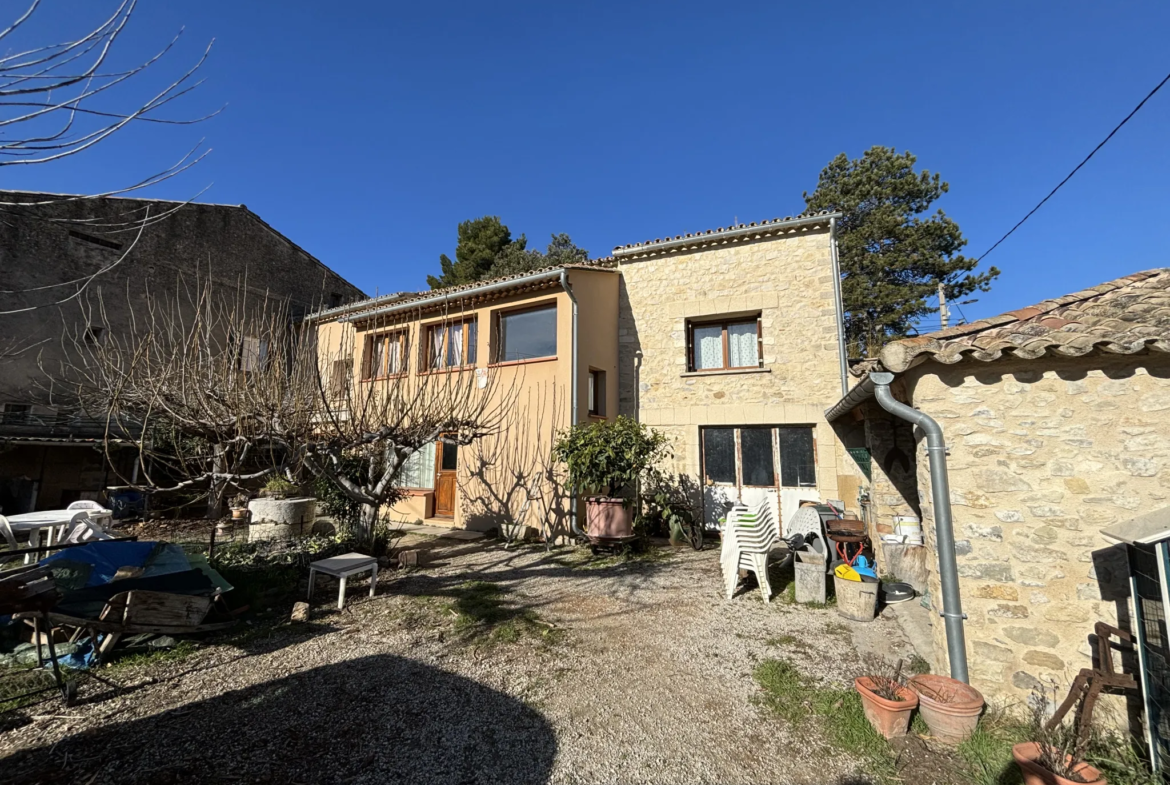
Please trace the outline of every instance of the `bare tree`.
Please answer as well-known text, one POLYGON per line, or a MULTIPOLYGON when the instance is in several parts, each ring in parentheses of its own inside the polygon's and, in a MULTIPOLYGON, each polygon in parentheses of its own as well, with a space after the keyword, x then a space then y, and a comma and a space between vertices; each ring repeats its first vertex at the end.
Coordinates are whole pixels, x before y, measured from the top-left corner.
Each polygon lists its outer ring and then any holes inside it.
MULTIPOLYGON (((323 330, 317 348, 318 414, 312 436, 304 440, 302 453, 305 465, 315 474, 329 479, 344 495, 361 505, 359 525, 362 537, 371 537, 381 507, 401 497, 401 470, 412 455, 441 438, 452 444, 465 446, 501 431, 515 407, 521 376, 515 375, 504 385, 498 373, 486 368, 420 372, 430 356, 427 347, 413 347, 410 327, 422 314, 408 310, 378 322, 377 335, 389 336, 378 350, 367 345, 360 354, 367 368, 354 368, 356 332, 346 324, 323 330), (360 472, 346 472, 347 459, 360 461, 360 472), (369 362, 379 362, 383 371, 370 373, 369 362), (356 377, 383 376, 372 381, 354 381, 356 377)), ((453 323, 462 323, 463 313, 452 311, 437 315, 453 323)))
POLYGON ((123 478, 123 483, 154 492, 207 490, 207 517, 217 517, 227 492, 246 482, 294 470, 300 439, 311 432, 316 403, 314 367, 289 314, 287 302, 249 293, 246 280, 234 288, 217 286, 209 276, 180 281, 174 296, 147 293, 131 311, 130 329, 110 330, 103 297, 83 302, 88 329, 65 330, 64 367, 43 369, 54 380, 52 396, 68 404, 77 403, 89 416, 104 418, 107 453, 112 445, 132 438, 140 448, 136 478, 123 478), (102 340, 93 340, 93 326, 101 326, 102 340))
MULTIPOLYGON (((218 516, 227 492, 277 472, 296 479, 305 470, 334 484, 343 495, 360 505, 359 536, 371 539, 382 507, 399 499, 402 468, 411 455, 442 437, 463 446, 499 430, 513 406, 515 382, 504 390, 486 369, 426 373, 409 360, 415 356, 405 335, 394 347, 394 357, 379 355, 388 372, 370 383, 353 379, 356 333, 349 325, 328 325, 319 341, 315 327, 291 322, 286 303, 250 294, 245 282, 228 292, 204 277, 182 286, 172 298, 150 295, 132 327, 96 342, 77 332, 65 334, 65 362, 60 369, 47 369, 57 395, 77 400, 89 415, 104 417, 106 448, 132 437, 139 447, 138 479, 123 478, 123 483, 150 492, 206 490, 208 517, 218 516)), ((380 335, 405 329, 418 315, 407 312, 379 325, 380 335)), ((100 296, 89 314, 88 324, 104 324, 105 312, 100 296)))
MULTIPOLYGON (((126 67, 114 66, 116 52, 137 7, 138 0, 121 0, 101 22, 72 40, 22 45, 22 39, 35 25, 42 0, 32 0, 25 10, 0 33, 0 45, 9 51, 0 58, 0 167, 18 167, 58 163, 90 150, 133 124, 188 125, 201 122, 218 113, 188 118, 162 116, 163 110, 203 83, 196 76, 210 53, 211 43, 194 63, 162 82, 162 88, 146 87, 149 81, 136 77, 155 72, 180 39, 182 30, 152 56, 126 67), (137 96, 128 95, 130 87, 140 88, 137 96)), ((62 203, 63 199, 20 198, 10 195, 0 198, 0 221, 7 216, 31 218, 53 222, 91 224, 88 229, 102 233, 129 232, 166 216, 156 212, 155 216, 126 214, 123 220, 98 222, 63 218, 42 208, 62 203)), ((170 179, 199 162, 211 150, 202 150, 202 140, 175 162, 141 179, 96 193, 64 199, 92 199, 135 191, 170 179)), ((78 290, 79 280, 53 284, 78 290)))

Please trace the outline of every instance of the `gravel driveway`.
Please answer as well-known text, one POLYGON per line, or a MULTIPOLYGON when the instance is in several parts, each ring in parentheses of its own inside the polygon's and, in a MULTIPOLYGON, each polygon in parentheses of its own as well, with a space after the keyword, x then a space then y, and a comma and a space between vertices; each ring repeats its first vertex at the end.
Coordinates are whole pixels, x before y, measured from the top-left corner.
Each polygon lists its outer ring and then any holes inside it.
MULTIPOLYGON (((51 701, 28 711, 28 723, 0 734, 0 782, 121 783, 223 782, 296 783, 865 783, 855 764, 829 751, 805 729, 790 727, 754 704, 753 668, 760 659, 784 656, 825 681, 848 682, 859 671, 850 628, 835 612, 761 601, 757 592, 744 592, 729 602, 720 597, 717 552, 672 551, 662 559, 598 565, 580 550, 504 549, 496 544, 429 540, 430 566, 407 575, 384 571, 377 598, 367 599, 359 581, 344 613, 332 612, 324 585, 311 624, 259 627, 177 661, 155 662, 111 672, 127 689, 115 696, 91 680, 82 689, 83 704, 67 709, 51 701), (467 581, 488 581, 503 587, 506 606, 529 621, 528 630, 549 630, 499 642, 461 624, 453 602, 467 581)), ((896 623, 880 618, 866 629, 867 637, 906 647, 896 623)))

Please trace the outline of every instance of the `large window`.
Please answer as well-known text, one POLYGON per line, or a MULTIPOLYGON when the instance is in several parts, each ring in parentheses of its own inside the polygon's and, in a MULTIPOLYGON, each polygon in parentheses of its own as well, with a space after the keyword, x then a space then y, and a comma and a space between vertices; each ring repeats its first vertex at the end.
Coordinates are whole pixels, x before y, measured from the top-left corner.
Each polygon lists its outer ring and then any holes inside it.
POLYGON ((780 487, 815 487, 815 440, 812 427, 804 426, 745 426, 741 427, 708 427, 700 429, 704 480, 707 484, 718 484, 761 487, 777 487, 778 479, 780 487))
POLYGON ((478 330, 476 320, 473 318, 454 322, 448 322, 429 326, 426 331, 425 358, 424 369, 432 371, 461 367, 467 365, 474 365, 477 359, 478 330))
POLYGON ((495 362, 508 362, 553 357, 557 355, 557 308, 553 305, 519 311, 512 311, 500 313, 497 318, 497 344, 495 352, 495 362))
POLYGON ((414 489, 433 489, 434 485, 435 461, 435 444, 431 442, 410 455, 399 470, 399 487, 414 489))
POLYGON ((246 372, 253 372, 261 370, 267 362, 268 345, 267 341, 257 337, 248 336, 242 339, 240 347, 239 369, 246 372))
POLYGON ((365 361, 363 371, 363 379, 373 379, 391 376, 405 372, 406 345, 407 333, 405 329, 366 337, 365 361))
POLYGON ((688 371, 713 371, 743 368, 756 368, 760 366, 762 357, 760 346, 761 340, 758 316, 754 316, 722 321, 697 321, 688 323, 688 371))

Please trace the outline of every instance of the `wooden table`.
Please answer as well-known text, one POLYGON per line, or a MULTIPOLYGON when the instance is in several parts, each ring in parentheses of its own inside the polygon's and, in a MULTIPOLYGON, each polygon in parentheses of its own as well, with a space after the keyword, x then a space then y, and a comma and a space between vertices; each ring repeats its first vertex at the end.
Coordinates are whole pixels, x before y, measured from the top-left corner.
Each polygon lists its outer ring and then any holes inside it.
POLYGON ((340 583, 338 603, 339 610, 344 608, 345 596, 348 577, 371 570, 369 597, 375 596, 378 567, 377 559, 371 556, 353 552, 310 563, 308 594, 307 600, 311 601, 317 574, 320 573, 337 577, 340 583))

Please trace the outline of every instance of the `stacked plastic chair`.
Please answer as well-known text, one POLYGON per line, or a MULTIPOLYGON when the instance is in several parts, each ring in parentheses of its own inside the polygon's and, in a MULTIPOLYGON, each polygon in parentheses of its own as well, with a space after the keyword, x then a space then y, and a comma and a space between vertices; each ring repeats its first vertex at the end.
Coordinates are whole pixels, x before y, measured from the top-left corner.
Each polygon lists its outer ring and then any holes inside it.
POLYGON ((766 501, 754 508, 749 508, 745 505, 737 504, 728 512, 726 524, 722 536, 722 547, 720 561, 723 572, 725 591, 728 599, 732 598, 738 583, 739 570, 749 570, 755 573, 764 601, 770 603, 771 589, 767 573, 767 565, 770 553, 781 537, 778 523, 766 501))

